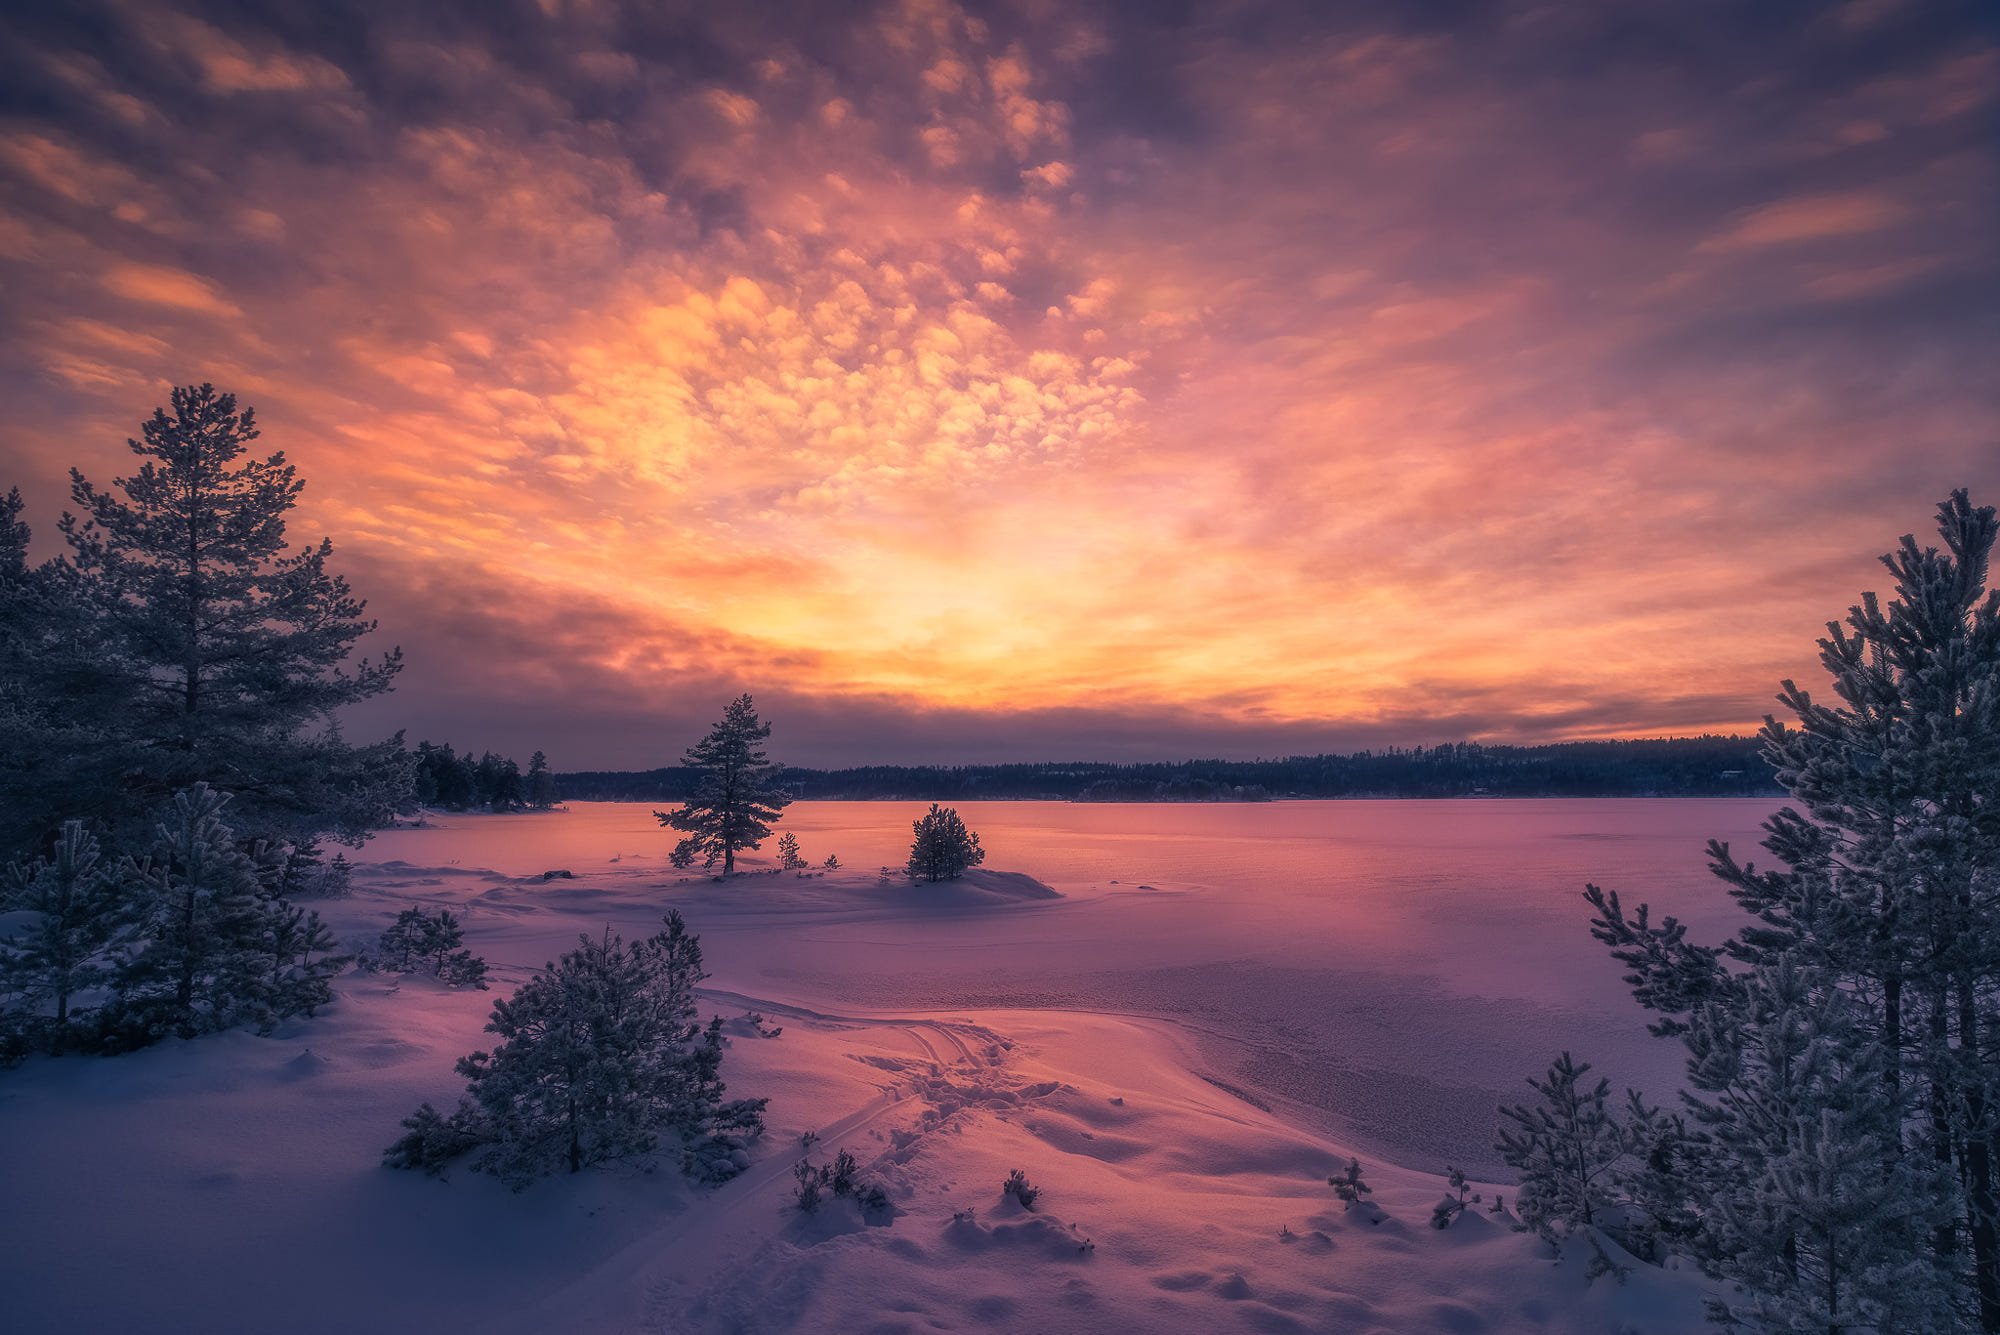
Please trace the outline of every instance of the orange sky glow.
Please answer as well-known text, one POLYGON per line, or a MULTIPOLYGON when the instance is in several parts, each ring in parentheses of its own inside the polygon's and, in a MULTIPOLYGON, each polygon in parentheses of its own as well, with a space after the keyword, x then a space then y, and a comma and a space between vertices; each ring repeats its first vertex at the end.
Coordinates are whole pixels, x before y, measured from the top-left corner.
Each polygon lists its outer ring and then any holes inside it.
POLYGON ((667 764, 732 693, 751 689, 795 763, 1275 754, 1476 737, 1509 742, 1748 729, 1785 675, 1816 681, 1812 637, 1883 574, 1872 562, 1956 485, 2000 502, 2000 270, 1994 122, 2000 48, 1973 8, 1866 3, 1725 11, 1644 5, 1471 7, 1449 25, 1400 6, 1013 4, 904 0, 848 6, 501 5, 457 21, 118 0, 0 18, 0 354, 0 486, 21 485, 40 541, 53 540, 71 463, 101 482, 130 470, 123 442, 173 383, 208 380, 239 395, 308 480, 294 538, 321 536, 411 667, 350 726, 550 756, 560 769, 667 764))

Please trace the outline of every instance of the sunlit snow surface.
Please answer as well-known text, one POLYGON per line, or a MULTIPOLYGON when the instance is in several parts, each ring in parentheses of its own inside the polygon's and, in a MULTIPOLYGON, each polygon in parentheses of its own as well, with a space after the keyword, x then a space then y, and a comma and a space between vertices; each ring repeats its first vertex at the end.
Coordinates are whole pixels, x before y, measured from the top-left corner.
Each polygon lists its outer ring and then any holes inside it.
POLYGON ((10 1329, 216 1331, 396 1329, 823 1330, 1697 1330, 1700 1292, 1689 1277, 1641 1269, 1619 1287, 1476 1211, 1445 1234, 1427 1224, 1446 1161, 1494 1179, 1493 1107, 1566 1046, 1614 1079, 1667 1095, 1678 1071, 1672 1048, 1651 1038, 1589 932, 1578 891, 1586 878, 1681 915, 1709 938, 1735 924, 1734 912, 1701 868, 1710 836, 1750 849, 1769 801, 1380 802, 1214 806, 961 805, 996 870, 941 890, 879 880, 876 867, 900 862, 919 803, 798 803, 785 818, 813 862, 837 852, 844 868, 828 876, 744 875, 725 885, 670 869, 650 807, 601 804, 550 815, 438 818, 433 828, 387 832, 364 849, 354 896, 318 906, 342 936, 361 940, 410 902, 456 905, 503 991, 587 931, 649 932, 671 905, 703 936, 717 1013, 763 1012, 774 1039, 735 1018, 724 1072, 733 1093, 771 1094, 771 1128, 746 1176, 711 1193, 639 1164, 541 1184, 518 1196, 465 1172, 446 1185, 374 1167, 403 1114, 457 1095, 452 1059, 478 1045, 492 994, 454 994, 422 981, 344 975, 335 1008, 269 1038, 230 1034, 107 1061, 35 1062, 0 1079, 0 1262, 10 1329), (804 1130, 822 1159, 846 1144, 901 1212, 871 1226, 843 1201, 809 1221, 783 1209, 804 1130), (1324 1179, 1349 1148, 1369 1163, 1383 1223, 1342 1212, 1324 1179), (998 1184, 1016 1166, 1048 1190, 1032 1215, 1003 1200, 998 1184))

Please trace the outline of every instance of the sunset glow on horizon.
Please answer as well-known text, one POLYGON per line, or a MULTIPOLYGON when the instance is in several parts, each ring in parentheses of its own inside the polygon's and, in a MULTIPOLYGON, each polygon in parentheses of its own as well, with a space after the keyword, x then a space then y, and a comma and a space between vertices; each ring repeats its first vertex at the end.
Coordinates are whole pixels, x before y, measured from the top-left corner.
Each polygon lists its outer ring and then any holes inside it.
POLYGON ((21 485, 39 546, 53 554, 71 464, 101 484, 132 470, 124 440, 178 382, 234 391, 307 480, 293 541, 322 536, 409 669, 350 726, 550 757, 560 769, 666 765, 742 689, 776 725, 773 753, 796 764, 1277 754, 1478 738, 1515 742, 1750 729, 1785 676, 1818 686, 1812 639, 1885 574, 1874 562, 1955 486, 2000 503, 2000 232, 1994 128, 2000 41, 1974 5, 1454 7, 1448 24, 1420 6, 877 3, 842 6, 490 5, 462 17, 112 0, 0 16, 0 489, 21 485))

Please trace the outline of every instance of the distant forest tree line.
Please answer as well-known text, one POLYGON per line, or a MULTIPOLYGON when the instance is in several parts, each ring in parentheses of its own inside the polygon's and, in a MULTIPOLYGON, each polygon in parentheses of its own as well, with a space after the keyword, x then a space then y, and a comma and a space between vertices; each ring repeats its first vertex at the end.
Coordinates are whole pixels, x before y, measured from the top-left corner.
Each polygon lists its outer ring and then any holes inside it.
MULTIPOLYGON (((1464 743, 1251 761, 1193 760, 1176 763, 1057 762, 958 766, 873 766, 826 770, 786 767, 775 778, 793 797, 811 800, 910 800, 1257 801, 1275 798, 1448 797, 1777 796, 1783 792, 1755 737, 1705 736, 1688 738, 1573 742, 1527 747, 1464 743)), ((560 774, 554 781, 568 800, 681 801, 694 792, 702 773, 690 767, 668 767, 640 772, 592 771, 560 774)))

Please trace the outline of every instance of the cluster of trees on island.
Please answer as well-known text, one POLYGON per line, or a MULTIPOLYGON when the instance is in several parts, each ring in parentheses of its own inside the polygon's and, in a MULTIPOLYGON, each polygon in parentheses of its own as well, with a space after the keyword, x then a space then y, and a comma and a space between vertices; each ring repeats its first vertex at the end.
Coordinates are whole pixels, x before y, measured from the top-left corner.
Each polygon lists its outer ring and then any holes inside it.
POLYGON ((525 771, 511 758, 484 751, 476 760, 469 751, 460 755, 449 745, 421 741, 415 749, 411 791, 417 805, 462 811, 480 809, 495 811, 550 810, 561 800, 557 783, 544 752, 535 750, 525 771))

